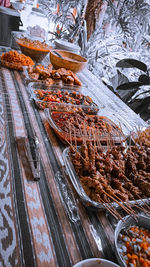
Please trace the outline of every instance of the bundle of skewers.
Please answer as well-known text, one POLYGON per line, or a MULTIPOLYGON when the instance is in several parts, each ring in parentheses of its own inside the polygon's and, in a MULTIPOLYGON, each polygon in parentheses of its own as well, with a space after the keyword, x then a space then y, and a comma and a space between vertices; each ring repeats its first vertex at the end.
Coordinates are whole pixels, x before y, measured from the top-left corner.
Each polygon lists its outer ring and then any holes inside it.
POLYGON ((86 114, 85 112, 50 112, 47 109, 46 114, 47 116, 51 126, 62 141, 66 143, 75 143, 80 144, 85 140, 89 140, 94 141, 95 135, 100 140, 102 144, 106 144, 109 136, 109 140, 111 139, 116 143, 120 143, 124 140, 126 139, 121 128, 119 127, 112 121, 108 118, 103 116, 93 115, 86 114))
POLYGON ((83 142, 79 148, 76 141, 70 143, 69 156, 78 177, 79 177, 80 183, 86 194, 93 202, 101 203, 105 209, 109 211, 116 219, 120 219, 121 217, 116 207, 120 207, 122 209, 128 214, 136 216, 135 208, 148 214, 150 214, 150 208, 148 205, 148 200, 150 200, 150 147, 148 146, 136 144, 134 146, 120 145, 116 146, 111 138, 108 138, 106 147, 102 146, 100 141, 95 132, 94 137, 94 141, 90 141, 83 137, 83 142), (111 204, 113 203, 118 204, 115 206, 111 204))

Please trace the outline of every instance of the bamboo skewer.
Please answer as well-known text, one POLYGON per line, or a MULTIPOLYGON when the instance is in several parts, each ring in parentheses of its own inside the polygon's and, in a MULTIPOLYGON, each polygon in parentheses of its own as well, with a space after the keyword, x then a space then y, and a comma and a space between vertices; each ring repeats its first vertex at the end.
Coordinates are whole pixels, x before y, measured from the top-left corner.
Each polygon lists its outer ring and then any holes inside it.
POLYGON ((108 210, 111 214, 112 215, 117 219, 122 219, 121 215, 119 214, 115 208, 111 206, 107 203, 101 198, 100 199, 103 205, 105 205, 107 210, 108 210))
MULTIPOLYGON (((79 121, 77 120, 79 127, 80 134, 83 133, 83 145, 84 143, 87 147, 87 141, 88 143, 88 151, 90 148, 90 153, 89 157, 91 162, 90 164, 91 168, 93 166, 94 168, 96 153, 98 152, 98 148, 102 148, 102 147, 99 136, 100 136, 99 130, 93 127, 88 129, 86 123, 83 124, 83 128, 82 130, 79 121)), ((104 188, 102 190, 103 194, 108 197, 109 197, 110 200, 110 204, 113 201, 119 205, 122 209, 130 215, 134 217, 136 217, 136 211, 131 207, 132 203, 131 204, 127 201, 125 202, 116 195, 113 193, 109 194, 105 188, 106 185, 101 183, 101 184, 104 188)), ((100 197, 100 202, 106 209, 110 213, 117 219, 121 217, 116 208, 111 205, 104 200, 100 197)), ((141 207, 134 203, 134 208, 141 210, 146 213, 150 214, 148 211, 150 208, 144 200, 139 196, 137 196, 139 200, 141 200, 145 207, 141 207)), ((107 144, 108 149, 112 149, 112 146, 114 146, 114 142, 112 138, 110 133, 109 133, 106 138, 107 144)), ((75 129, 74 127, 74 134, 75 144, 74 151, 78 152, 77 151, 77 141, 75 129)), ((79 151, 81 159, 83 159, 83 161, 86 161, 86 159, 82 157, 81 153, 79 151)), ((119 133, 118 138, 120 138, 120 144, 121 142, 121 136, 119 133)), ((72 139, 71 141, 71 146, 72 144, 72 139)), ((125 152, 126 151, 122 152, 125 153, 125 152)), ((107 124, 106 127, 107 129, 107 124)))

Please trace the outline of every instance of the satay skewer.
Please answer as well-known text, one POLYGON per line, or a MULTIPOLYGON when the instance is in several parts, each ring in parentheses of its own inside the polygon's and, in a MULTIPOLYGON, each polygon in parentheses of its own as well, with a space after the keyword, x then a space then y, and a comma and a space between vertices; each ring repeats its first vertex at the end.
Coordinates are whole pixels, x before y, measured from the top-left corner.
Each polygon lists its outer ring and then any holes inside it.
POLYGON ((134 203, 134 207, 142 211, 150 216, 150 212, 147 211, 143 206, 139 206, 135 204, 134 203))
MULTIPOLYGON (((123 206, 124 205, 129 209, 135 214, 137 214, 135 212, 127 202, 124 202, 123 206)), ((123 202, 119 197, 115 195, 116 198, 121 202, 123 202)))
POLYGON ((74 126, 74 139, 75 143, 74 141, 75 145, 76 151, 77 149, 77 141, 75 128, 74 126))
POLYGON ((102 203, 105 208, 106 206, 106 211, 107 209, 109 213, 110 211, 111 215, 113 215, 118 221, 118 219, 122 220, 122 218, 120 214, 119 215, 119 211, 118 213, 117 210, 113 207, 111 206, 107 203, 101 198, 100 199, 100 200, 102 203))
MULTIPOLYGON (((124 210, 128 213, 128 214, 133 215, 130 209, 126 207, 116 199, 105 191, 105 190, 102 189, 103 193, 105 194, 115 202, 124 210)), ((134 215, 136 215, 135 210, 134 213, 133 211, 134 215)))

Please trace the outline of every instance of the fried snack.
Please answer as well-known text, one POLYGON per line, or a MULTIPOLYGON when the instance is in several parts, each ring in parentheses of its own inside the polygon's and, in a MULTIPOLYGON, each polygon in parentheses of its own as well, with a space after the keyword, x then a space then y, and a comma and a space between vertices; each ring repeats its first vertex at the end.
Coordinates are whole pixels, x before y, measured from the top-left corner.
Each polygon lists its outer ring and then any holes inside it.
POLYGON ((16 51, 8 51, 10 52, 3 53, 1 57, 1 63, 2 65, 11 69, 19 70, 23 70, 22 66, 33 66, 34 64, 34 63, 30 57, 26 56, 23 54, 19 53, 16 51))
POLYGON ((60 84, 66 84, 73 85, 82 86, 82 84, 77 75, 70 70, 64 69, 66 68, 61 68, 56 70, 52 69, 52 65, 50 63, 47 68, 45 67, 41 64, 40 64, 35 67, 29 67, 28 69, 28 73, 31 79, 42 81, 44 81, 47 85, 51 85, 55 83, 60 84))

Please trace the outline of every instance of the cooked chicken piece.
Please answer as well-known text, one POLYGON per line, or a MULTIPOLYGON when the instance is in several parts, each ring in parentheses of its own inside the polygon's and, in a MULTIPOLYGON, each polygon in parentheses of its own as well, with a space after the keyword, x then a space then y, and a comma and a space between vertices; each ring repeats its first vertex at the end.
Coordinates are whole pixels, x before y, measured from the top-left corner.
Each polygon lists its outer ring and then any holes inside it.
POLYGON ((53 68, 52 64, 49 64, 48 67, 49 72, 51 73, 53 69, 53 68))
POLYGON ((38 73, 45 78, 48 77, 46 78, 50 77, 50 73, 49 70, 42 65, 37 65, 34 70, 35 73, 38 73))
POLYGON ((74 79, 74 84, 77 85, 82 86, 82 84, 80 80, 79 79, 76 74, 71 71, 71 75, 74 79))
POLYGON ((61 76, 59 72, 57 71, 59 70, 52 70, 51 75, 52 78, 56 80, 57 79, 61 79, 61 76))
POLYGON ((71 73, 71 71, 69 70, 64 69, 66 68, 61 68, 56 70, 58 71, 58 72, 61 76, 66 75, 70 75, 71 73))
POLYGON ((70 84, 74 84, 74 78, 72 76, 64 75, 63 74, 62 78, 65 83, 70 84))
POLYGON ((55 84, 55 80, 54 80, 51 78, 47 78, 45 81, 46 86, 47 85, 51 85, 55 84))

